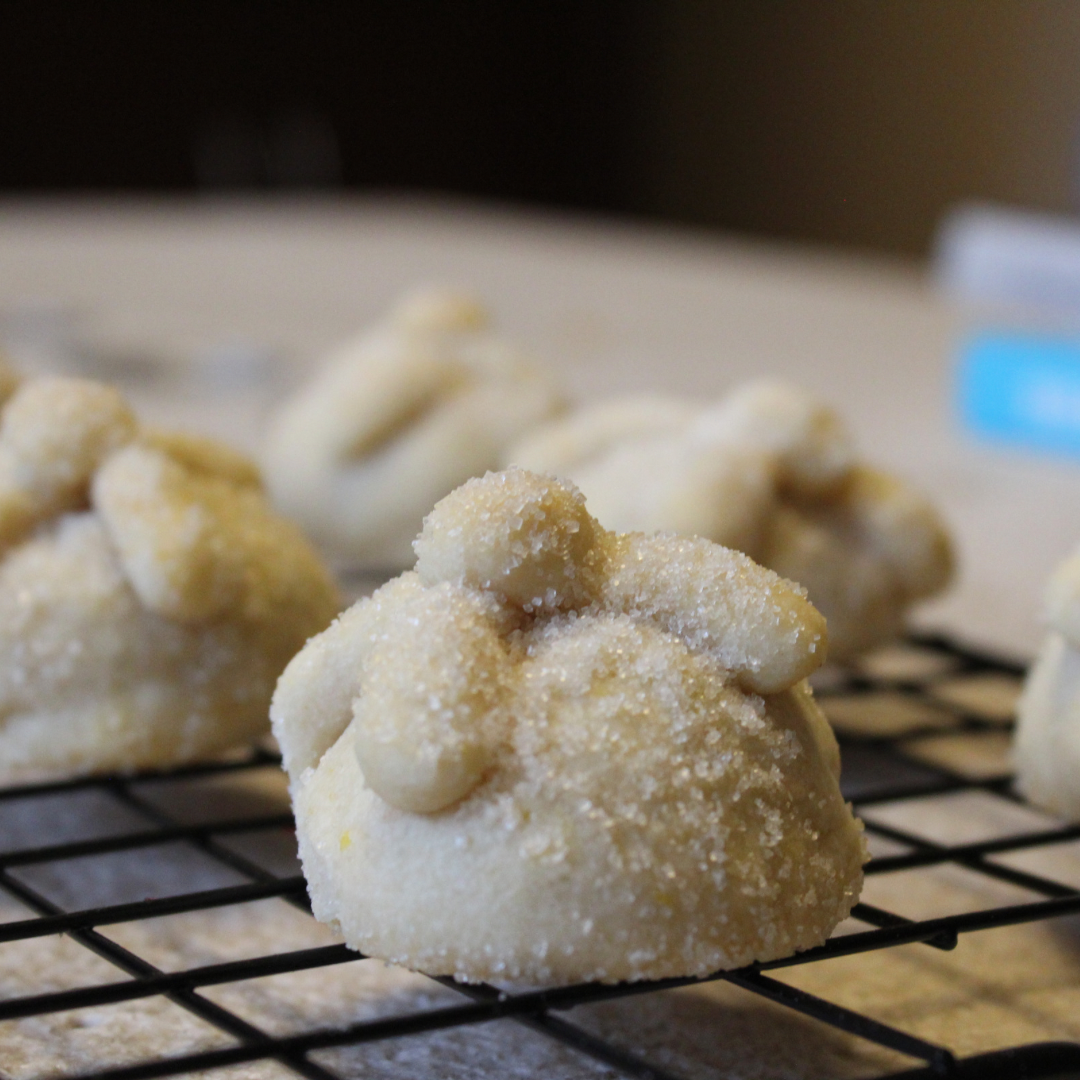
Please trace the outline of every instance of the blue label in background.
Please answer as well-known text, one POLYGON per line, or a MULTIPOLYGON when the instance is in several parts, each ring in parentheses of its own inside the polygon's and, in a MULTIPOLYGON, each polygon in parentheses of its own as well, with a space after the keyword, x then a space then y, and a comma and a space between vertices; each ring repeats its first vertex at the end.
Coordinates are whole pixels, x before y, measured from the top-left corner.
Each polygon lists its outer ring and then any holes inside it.
POLYGON ((1080 339, 1041 337, 1012 333, 983 332, 969 340, 963 348, 959 374, 959 409, 964 422, 970 429, 986 437, 1029 447, 1080 457, 1080 339))

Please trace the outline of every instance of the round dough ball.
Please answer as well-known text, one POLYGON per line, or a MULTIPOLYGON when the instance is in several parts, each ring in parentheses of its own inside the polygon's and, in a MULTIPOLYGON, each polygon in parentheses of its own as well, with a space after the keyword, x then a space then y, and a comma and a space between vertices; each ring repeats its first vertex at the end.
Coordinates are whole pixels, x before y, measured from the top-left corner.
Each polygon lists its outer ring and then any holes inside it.
POLYGON ((580 493, 553 479, 513 469, 469 481, 440 501, 425 520, 423 530, 414 545, 417 555, 416 570, 425 585, 447 580, 500 594, 509 602, 528 611, 569 607, 585 602, 594 584, 597 531, 580 493))
POLYGON ((63 511, 76 509, 85 504, 87 486, 94 471, 111 452, 133 440, 138 425, 132 410, 117 390, 86 380, 70 378, 43 378, 22 383, 4 406, 0 431, 0 544, 7 545, 22 539, 39 523, 63 511))
POLYGON ((358 950, 435 975, 548 983, 632 980, 706 974, 821 944, 858 899, 865 856, 860 825, 840 795, 837 743, 803 679, 825 656, 824 626, 800 590, 741 555, 702 541, 611 535, 586 519, 573 487, 515 469, 471 482, 444 500, 430 516, 419 560, 445 556, 453 572, 405 574, 355 606, 293 659, 277 686, 271 715, 291 781, 301 856, 315 913, 358 950), (582 589, 527 611, 486 567, 504 551, 524 551, 541 565, 590 565, 582 589), (758 695, 747 682, 768 678, 770 693, 758 695), (486 568, 470 580, 467 567, 486 568))

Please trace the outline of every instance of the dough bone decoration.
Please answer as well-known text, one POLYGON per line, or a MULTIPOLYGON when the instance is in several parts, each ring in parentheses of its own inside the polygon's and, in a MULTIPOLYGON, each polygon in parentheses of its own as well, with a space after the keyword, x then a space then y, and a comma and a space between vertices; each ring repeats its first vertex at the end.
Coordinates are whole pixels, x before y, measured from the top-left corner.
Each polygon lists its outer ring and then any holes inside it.
POLYGON ((801 588, 739 553, 704 539, 609 533, 590 515, 576 487, 551 477, 513 468, 466 482, 434 506, 415 545, 417 565, 345 612, 293 659, 279 681, 270 713, 291 783, 301 855, 315 914, 357 950, 434 975, 556 984, 585 980, 618 981, 697 975, 779 957, 822 943, 857 902, 865 857, 861 826, 840 794, 838 745, 805 680, 825 660, 826 623, 801 588))
POLYGON ((345 567, 398 571, 412 565, 412 543, 425 515, 437 501, 463 481, 498 466, 505 448, 533 425, 554 415, 565 407, 561 395, 526 354, 489 330, 487 314, 475 299, 445 290, 421 290, 406 296, 380 325, 333 352, 319 374, 279 410, 268 431, 263 457, 269 491, 282 511, 298 521, 315 541, 345 567))
POLYGON ((270 696, 279 673, 308 637, 326 626, 339 608, 337 590, 318 557, 294 526, 273 513, 261 489, 258 471, 245 457, 209 439, 143 429, 120 392, 95 382, 69 378, 26 380, 11 395, 0 414, 0 777, 7 782, 68 775, 175 765, 249 743, 266 732, 270 696))
POLYGON ((831 657, 842 661, 900 635, 909 606, 942 590, 951 578, 953 559, 948 535, 932 504, 902 481, 859 462, 839 416, 793 385, 764 380, 742 386, 714 405, 703 407, 680 400, 650 397, 611 401, 538 426, 506 451, 503 462, 569 478, 580 487, 596 517, 607 527, 621 531, 669 531, 705 537, 748 554, 758 562, 807 587, 810 598, 828 619, 831 657))

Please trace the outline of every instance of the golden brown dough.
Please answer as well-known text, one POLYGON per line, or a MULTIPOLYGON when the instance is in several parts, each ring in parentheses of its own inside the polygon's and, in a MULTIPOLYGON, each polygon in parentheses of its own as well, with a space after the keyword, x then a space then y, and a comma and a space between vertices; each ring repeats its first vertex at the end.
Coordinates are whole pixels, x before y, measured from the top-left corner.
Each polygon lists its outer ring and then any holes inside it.
POLYGON ((278 674, 307 637, 326 626, 337 608, 337 593, 326 571, 296 528, 273 514, 257 486, 257 472, 239 455, 208 440, 141 431, 126 401, 114 390, 85 380, 52 378, 28 381, 17 390, 0 415, 0 774, 5 780, 176 764, 248 742, 264 731, 270 694, 278 674))
POLYGON ((356 605, 296 655, 279 682, 270 713, 292 786, 301 854, 315 913, 364 953, 460 980, 612 981, 698 974, 789 954, 822 942, 856 902, 862 879, 861 827, 839 794, 837 745, 804 680, 825 656, 825 623, 800 589, 742 555, 702 540, 609 534, 587 513, 581 494, 563 481, 513 469, 468 482, 434 507, 417 542, 417 566, 356 605))

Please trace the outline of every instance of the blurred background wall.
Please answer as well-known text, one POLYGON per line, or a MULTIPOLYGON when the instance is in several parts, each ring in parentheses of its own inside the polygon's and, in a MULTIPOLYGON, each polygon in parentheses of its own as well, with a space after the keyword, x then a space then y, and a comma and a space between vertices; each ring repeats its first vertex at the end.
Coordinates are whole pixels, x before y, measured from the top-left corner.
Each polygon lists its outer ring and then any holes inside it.
POLYGON ((639 166, 641 205, 653 212, 757 232, 916 253, 924 252, 943 209, 959 200, 990 199, 1067 212, 1078 206, 1080 162, 1080 4, 1073 0, 809 0, 731 4, 686 0, 662 6, 658 24, 658 47, 639 166))
POLYGON ((641 216, 769 236, 921 255, 944 209, 957 201, 988 199, 1071 213, 1080 203, 1080 7, 1077 0, 519 0, 356 0, 352 3, 237 2, 166 4, 7 0, 0 10, 0 193, 347 189, 440 192, 641 216))

